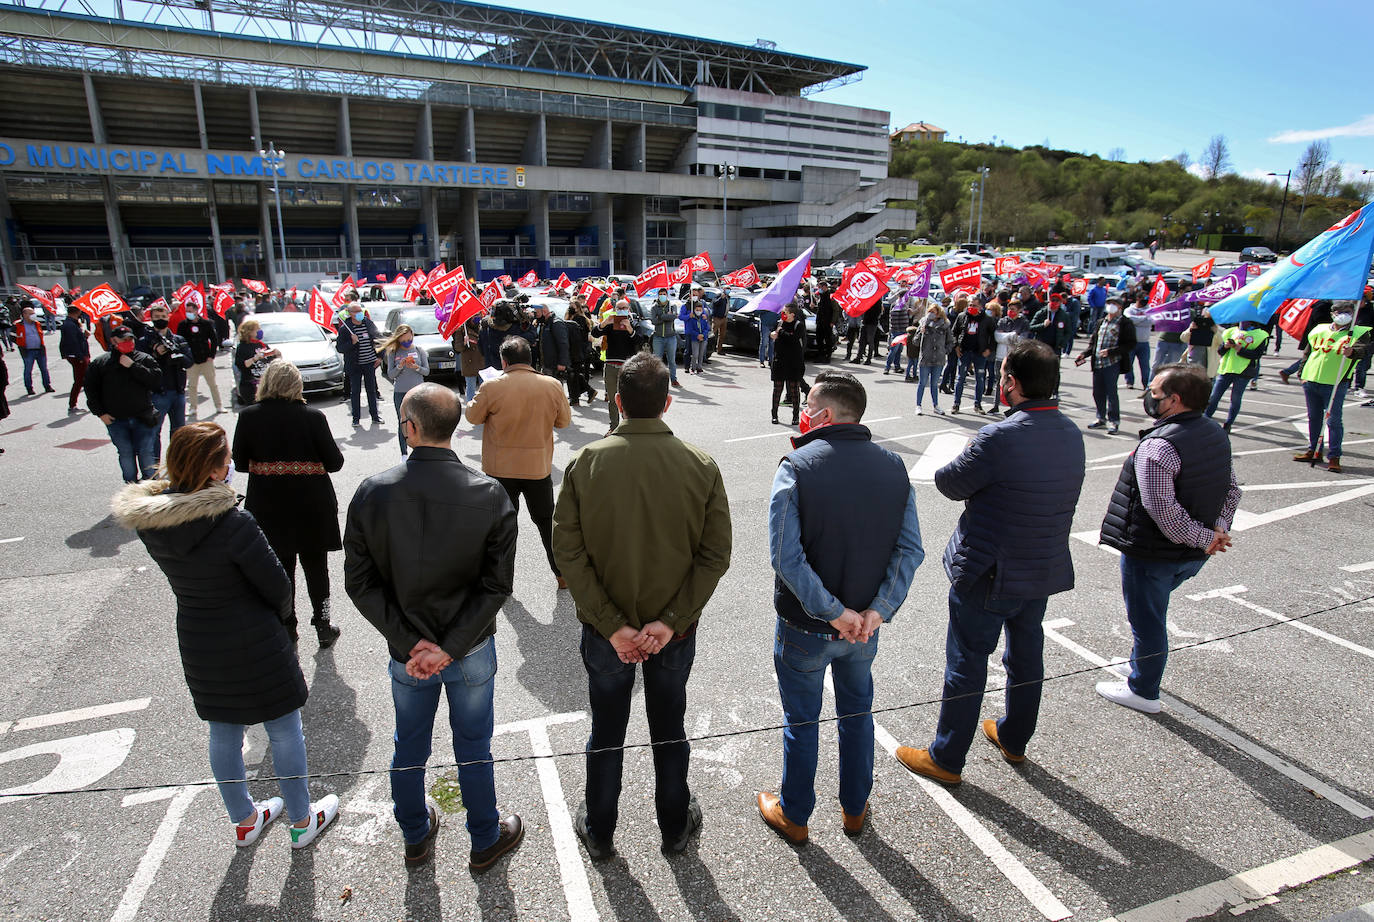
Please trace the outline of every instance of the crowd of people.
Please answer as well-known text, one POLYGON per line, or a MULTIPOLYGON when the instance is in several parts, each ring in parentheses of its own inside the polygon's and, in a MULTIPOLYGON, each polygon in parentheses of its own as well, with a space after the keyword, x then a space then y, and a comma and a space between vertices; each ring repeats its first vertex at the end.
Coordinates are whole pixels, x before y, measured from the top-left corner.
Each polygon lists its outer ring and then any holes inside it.
MULTIPOLYGON (((522 496, 557 584, 576 604, 591 720, 585 795, 573 825, 591 858, 614 855, 625 738, 637 665, 643 669, 663 851, 681 852, 702 824, 702 808, 689 789, 685 713, 698 624, 731 560, 732 524, 722 473, 710 454, 677 438, 666 421, 678 382, 676 322, 684 321, 689 373, 704 366, 720 303, 694 285, 681 305, 657 298, 647 317, 618 290, 594 310, 574 296, 564 316, 508 298, 454 333, 458 388, 425 381, 428 365, 405 325, 383 339, 360 301, 343 306, 336 344, 345 361, 354 424, 363 390, 378 422, 377 368, 392 382, 403 463, 365 479, 349 502, 342 531, 331 477, 345 462, 322 412, 305 404, 300 371, 278 357, 249 311, 239 316, 232 358, 240 411, 232 437, 185 398, 188 382, 205 377, 218 412, 213 359, 229 337, 214 317, 190 312, 174 332, 163 307, 86 324, 73 306, 63 328, 63 357, 82 370, 88 408, 108 426, 126 484, 112 504, 118 521, 135 530, 174 590, 182 666, 198 715, 209 724, 209 759, 239 846, 249 846, 284 811, 294 848, 308 846, 339 812, 335 795, 310 802, 300 710, 308 693, 299 664, 294 571, 301 564, 320 649, 341 637, 331 618, 328 553, 343 549, 346 594, 387 643, 396 726, 390 783, 407 866, 431 860, 439 822, 423 783, 440 695, 447 696, 474 871, 482 872, 523 841, 520 815, 498 809, 490 750, 494 721, 496 615, 515 588, 514 557, 522 496), (553 490, 554 435, 591 388, 593 360, 603 366, 610 430, 577 452, 553 490), (282 795, 257 802, 248 796, 240 747, 246 726, 266 725, 282 795), (450 447, 462 416, 482 430, 481 472, 470 470, 450 447), (238 509, 234 473, 247 474, 245 508, 238 509), (89 359, 90 334, 107 350, 89 359)), ((812 814, 824 667, 834 676, 839 748, 841 825, 850 836, 864 833, 873 781, 872 664, 880 634, 900 610, 924 554, 915 493, 901 458, 875 443, 863 423, 868 394, 856 376, 832 366, 806 382, 807 314, 816 315, 815 354, 834 366, 842 335, 848 362, 874 362, 917 383, 916 403, 950 393, 957 413, 973 376, 973 412, 995 416, 935 478, 936 490, 964 508, 942 558, 950 584, 943 704, 928 747, 899 747, 897 757, 912 773, 957 786, 978 724, 987 658, 1006 634, 1006 716, 980 723, 983 734, 1009 764, 1023 762, 1038 719, 1046 600, 1074 587, 1069 535, 1085 475, 1084 433, 1057 405, 1063 358, 1092 363, 1096 429, 1120 427, 1119 377, 1139 375, 1142 410, 1156 421, 1124 463, 1102 522, 1101 542, 1121 552, 1121 590, 1133 636, 1130 677, 1096 687, 1106 700, 1146 713, 1159 712, 1170 594, 1231 543, 1229 532, 1240 498, 1227 431, 1268 340, 1251 328, 1215 329, 1203 309, 1176 342, 1159 338, 1150 364, 1151 333, 1140 290, 1094 285, 1084 306, 1070 291, 988 286, 942 303, 899 289, 858 318, 837 312, 831 283, 805 283, 779 314, 760 312, 759 363, 771 369, 773 422, 785 393, 798 434, 774 476, 767 515, 777 623, 774 662, 786 724, 779 790, 757 796, 760 819, 793 843, 806 843, 812 814), (1210 419, 1228 388, 1233 400, 1225 427, 1210 419)), ((1331 470, 1340 470, 1339 402, 1357 366, 1368 364, 1370 326, 1351 301, 1314 315, 1300 367, 1309 407, 1320 411, 1307 459, 1329 414, 1331 470)), ((26 311, 22 343, 43 342, 26 311)))

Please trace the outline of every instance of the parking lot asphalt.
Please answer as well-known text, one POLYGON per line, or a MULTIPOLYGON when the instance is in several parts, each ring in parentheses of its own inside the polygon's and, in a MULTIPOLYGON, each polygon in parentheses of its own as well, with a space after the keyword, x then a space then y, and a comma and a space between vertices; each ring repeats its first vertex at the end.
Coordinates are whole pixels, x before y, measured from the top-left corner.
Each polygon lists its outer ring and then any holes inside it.
MULTIPOLYGON (((840 832, 833 723, 824 725, 810 845, 791 847, 758 820, 753 793, 778 786, 781 752, 781 715, 771 661, 774 625, 765 515, 772 472, 795 430, 770 425, 767 374, 749 355, 725 354, 685 382, 665 419, 678 435, 712 453, 724 473, 734 525, 733 562, 702 619, 688 698, 692 786, 706 813, 701 837, 680 857, 660 855, 649 751, 627 752, 617 859, 592 863, 569 831, 584 779, 586 684, 572 599, 557 591, 529 517, 521 513, 515 592, 498 617, 496 776, 499 804, 524 815, 528 832, 520 849, 484 877, 469 874, 461 805, 449 801, 432 866, 407 873, 386 782, 393 726, 384 643, 343 594, 342 554, 331 555, 334 610, 345 634, 330 652, 304 637, 299 653, 312 694, 303 714, 315 795, 339 793, 341 816, 313 848, 292 854, 284 830, 272 828, 254 848, 234 849, 219 797, 207 779, 206 725, 196 718, 179 669, 170 589, 136 538, 109 519, 109 499, 119 486, 114 451, 98 419, 64 414, 67 371, 53 363, 58 395, 12 398, 13 415, 0 424, 0 557, 4 604, 0 606, 0 791, 81 787, 80 794, 0 800, 0 916, 44 920, 320 919, 739 920, 796 919, 1162 920, 1200 917, 1317 920, 1374 900, 1374 763, 1368 757, 1374 695, 1374 545, 1367 530, 1374 496, 1374 411, 1348 405, 1344 475, 1291 462, 1304 412, 1300 389, 1278 383, 1272 356, 1231 437, 1244 492, 1234 547, 1174 594, 1169 627, 1176 647, 1165 676, 1166 709, 1153 718, 1102 701, 1092 687, 1130 647, 1115 558, 1093 538, 1121 464, 1145 423, 1137 389, 1122 388, 1122 433, 1085 432, 1089 469, 1071 543, 1078 586, 1049 602, 1044 707, 1025 765, 1011 767, 978 740, 957 791, 920 782, 889 755, 895 745, 929 743, 943 671, 947 582, 938 560, 961 508, 937 493, 929 477, 987 419, 913 414, 915 387, 872 366, 847 365, 869 388, 868 425, 911 468, 927 557, 895 622, 883 629, 874 669, 879 743, 870 828, 852 841, 840 832)), ((343 506, 362 479, 399 461, 394 414, 383 384, 383 425, 354 430, 337 398, 314 400, 327 415, 347 459, 334 481, 343 506)), ((606 403, 580 407, 556 440, 555 482, 575 451, 606 432, 606 403)), ((1065 362, 1064 410, 1084 424, 1093 421, 1088 373, 1065 362)), ((272 774, 264 735, 251 732, 246 759, 258 776, 272 774)), ((453 447, 476 467, 480 437, 464 422, 453 447)), ((984 716, 999 715, 1002 673, 992 668, 984 716)), ((452 761, 447 728, 438 721, 433 762, 452 761)), ((648 740, 637 695, 629 741, 648 740)))

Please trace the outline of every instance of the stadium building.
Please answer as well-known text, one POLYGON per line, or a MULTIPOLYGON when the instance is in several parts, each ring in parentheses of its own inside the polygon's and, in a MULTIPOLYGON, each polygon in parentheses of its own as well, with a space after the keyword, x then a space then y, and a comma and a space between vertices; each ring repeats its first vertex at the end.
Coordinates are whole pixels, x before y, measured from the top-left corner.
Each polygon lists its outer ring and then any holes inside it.
POLYGON ((811 101, 810 93, 858 79, 864 67, 778 51, 765 42, 743 45, 452 0, 21 0, 0 3, 0 267, 5 283, 171 288, 188 278, 259 278, 297 286, 346 272, 370 275, 446 260, 483 279, 535 269, 545 277, 637 272, 646 264, 708 251, 721 271, 754 262, 764 271, 816 241, 818 261, 853 255, 882 233, 911 228, 915 215, 890 203, 917 197, 914 182, 887 178, 889 112, 811 101))

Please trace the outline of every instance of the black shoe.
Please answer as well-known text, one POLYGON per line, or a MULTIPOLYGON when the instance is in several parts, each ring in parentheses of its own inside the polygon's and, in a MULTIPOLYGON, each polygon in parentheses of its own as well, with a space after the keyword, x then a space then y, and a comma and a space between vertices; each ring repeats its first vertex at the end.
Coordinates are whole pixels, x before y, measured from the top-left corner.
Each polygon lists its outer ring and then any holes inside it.
POLYGON ((597 399, 597 392, 593 389, 588 389, 587 397, 589 404, 593 402, 597 399))
POLYGON ((26 393, 27 393, 28 396, 34 396, 36 392, 32 389, 27 389, 26 393))
POLYGON ((1107 428, 1107 423, 1103 420, 1099 419, 1092 423, 1087 425, 1086 428, 1092 430, 1098 430, 1107 428))
POLYGON ((1229 422, 1225 422, 1222 427, 1224 431, 1229 433, 1231 430, 1232 424, 1229 422))
POLYGON ((574 821, 574 831, 583 844, 590 858, 594 860, 604 860, 616 856, 616 850, 610 840, 603 842, 598 840, 592 836, 588 828, 587 820, 588 816, 587 806, 585 802, 579 805, 574 821))
POLYGON ((518 815, 511 813, 500 819, 500 831, 497 841, 486 849, 470 852, 469 869, 479 874, 488 869, 501 857, 518 846, 523 838, 524 831, 521 819, 518 815))
POLYGON ((341 635, 341 629, 330 622, 327 616, 322 620, 311 620, 316 631, 319 648, 323 650, 332 647, 341 635))
POLYGON ((434 806, 430 805, 428 809, 429 829, 424 838, 416 843, 406 843, 404 847, 404 855, 405 865, 409 868, 417 867, 430 861, 433 855, 433 848, 439 829, 437 812, 434 806))
POLYGON ((791 422, 791 427, 799 427, 799 415, 796 413, 794 413, 791 422))
POLYGON ((44 386, 44 393, 54 393, 55 389, 50 386, 44 386))
POLYGON ((569 401, 569 407, 580 407, 580 402, 576 400, 571 400, 573 401, 569 401))
POLYGON ((771 418, 772 424, 780 424, 780 421, 776 413, 774 413, 771 418))
POLYGON ((690 795, 688 805, 688 821, 682 833, 673 841, 664 840, 660 851, 666 854, 678 854, 685 850, 691 837, 698 832, 702 824, 702 812, 695 795, 690 795))

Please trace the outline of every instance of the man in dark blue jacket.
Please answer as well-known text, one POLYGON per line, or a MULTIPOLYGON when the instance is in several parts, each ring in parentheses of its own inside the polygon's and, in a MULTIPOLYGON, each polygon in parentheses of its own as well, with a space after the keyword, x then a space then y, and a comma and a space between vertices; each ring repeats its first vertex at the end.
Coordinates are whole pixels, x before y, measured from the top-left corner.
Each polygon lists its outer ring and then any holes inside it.
POLYGON ((1037 722, 1043 676, 1043 620, 1049 596, 1073 588, 1074 576, 1068 541, 1085 471, 1084 443, 1078 428, 1050 398, 1058 386, 1058 356, 1048 345, 1026 339, 1013 345, 1001 367, 1001 388, 1012 409, 1010 417, 982 428, 961 455, 936 473, 935 486, 948 498, 965 502, 965 509, 945 551, 944 566, 951 581, 943 701, 933 742, 928 749, 898 748, 897 757, 909 770, 951 787, 958 785, 978 719, 987 673, 987 657, 995 651, 1000 633, 1006 633, 1006 717, 981 723, 984 734, 1010 764, 1021 763, 1037 722))
POLYGON ((818 755, 818 729, 826 665, 830 667, 839 722, 839 796, 845 833, 856 836, 863 831, 872 782, 874 741, 872 662, 877 652, 879 626, 891 620, 907 595, 914 573, 924 557, 914 496, 905 465, 899 457, 872 442, 869 429, 859 423, 866 408, 866 393, 857 379, 848 373, 829 371, 819 374, 807 397, 802 433, 774 476, 769 512, 770 556, 775 575, 774 605, 778 615, 774 659, 786 727, 783 737, 783 773, 779 794, 759 793, 756 803, 764 822, 797 845, 808 841, 808 822, 815 805, 814 779, 818 755), (848 485, 843 491, 833 489, 840 481, 848 485))
POLYGON ((73 384, 70 392, 68 414, 77 412, 77 399, 83 389, 85 376, 90 363, 89 334, 80 319, 81 310, 73 304, 68 306, 66 319, 63 321, 60 332, 59 355, 70 363, 73 371, 73 384))
POLYGON ((169 330, 169 313, 166 307, 155 307, 150 310, 150 325, 137 340, 137 349, 151 355, 157 363, 161 372, 161 387, 150 395, 158 415, 155 442, 155 460, 161 461, 161 433, 163 421, 170 419, 169 436, 186 423, 186 393, 188 369, 195 363, 187 340, 169 330))

